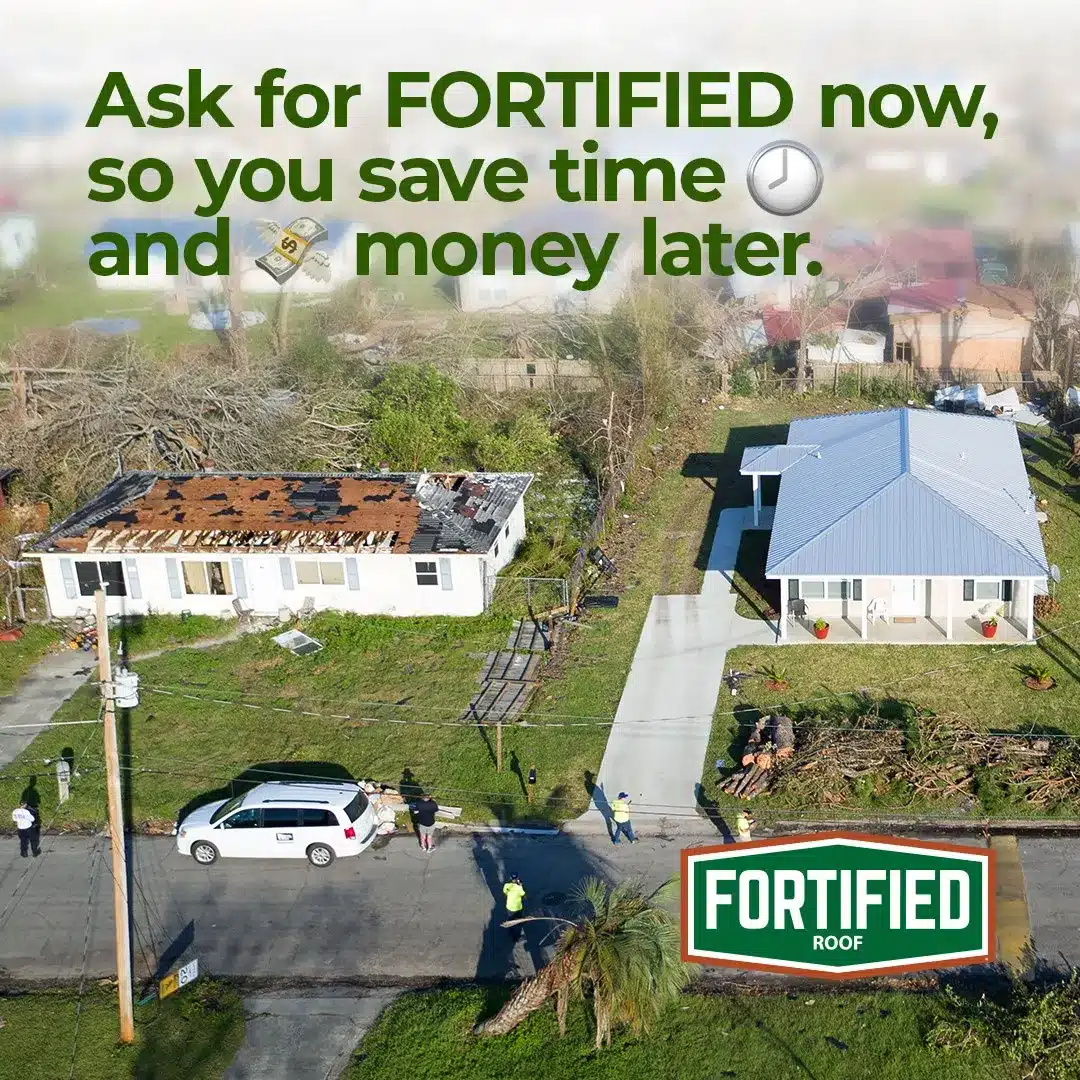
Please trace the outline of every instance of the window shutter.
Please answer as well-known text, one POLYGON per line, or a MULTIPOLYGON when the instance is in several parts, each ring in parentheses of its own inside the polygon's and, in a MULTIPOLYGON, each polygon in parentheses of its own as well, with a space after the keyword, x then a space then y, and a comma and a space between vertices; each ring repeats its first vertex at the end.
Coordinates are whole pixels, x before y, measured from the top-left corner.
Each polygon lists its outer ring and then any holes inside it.
POLYGON ((181 599, 183 595, 178 561, 175 559, 167 558, 165 561, 170 597, 174 599, 181 599))
POLYGON ((963 601, 974 601, 975 585, 974 579, 963 579, 963 601))
POLYGON ((133 599, 142 599, 141 585, 137 560, 134 558, 126 558, 124 561, 127 577, 127 581, 129 596, 133 599))
POLYGON ((282 585, 283 590, 292 590, 294 586, 292 564, 291 558, 286 557, 280 557, 279 563, 282 585))
POLYGON ((852 579, 851 585, 852 593, 852 600, 856 602, 862 602, 862 579, 852 579))
POLYGON ((357 561, 355 558, 345 558, 345 571, 348 588, 352 591, 359 591, 360 585, 357 561))
POLYGON ((1013 581, 1009 579, 1002 580, 1001 598, 1004 602, 1012 601, 1013 597, 1013 581))
POLYGON ((453 590, 451 560, 444 558, 439 560, 439 576, 441 588, 446 591, 453 590))
POLYGON ((242 599, 247 598, 248 595, 244 562, 243 558, 235 558, 231 560, 233 583, 236 597, 242 599))
POLYGON ((66 558, 59 559, 63 582, 65 597, 68 599, 76 599, 78 595, 78 591, 71 560, 66 558))
POLYGON ((798 578, 788 579, 788 596, 790 600, 796 600, 800 599, 799 580, 798 578))

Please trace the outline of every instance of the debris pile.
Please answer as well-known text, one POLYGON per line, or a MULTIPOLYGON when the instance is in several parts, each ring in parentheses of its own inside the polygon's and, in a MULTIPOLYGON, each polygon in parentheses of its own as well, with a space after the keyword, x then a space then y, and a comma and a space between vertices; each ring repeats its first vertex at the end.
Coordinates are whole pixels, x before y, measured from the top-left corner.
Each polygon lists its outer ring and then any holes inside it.
POLYGON ((791 758, 795 750, 794 727, 791 718, 781 715, 758 719, 752 729, 746 743, 741 760, 741 769, 721 783, 720 791, 738 798, 749 799, 766 792, 770 786, 774 765, 791 758))

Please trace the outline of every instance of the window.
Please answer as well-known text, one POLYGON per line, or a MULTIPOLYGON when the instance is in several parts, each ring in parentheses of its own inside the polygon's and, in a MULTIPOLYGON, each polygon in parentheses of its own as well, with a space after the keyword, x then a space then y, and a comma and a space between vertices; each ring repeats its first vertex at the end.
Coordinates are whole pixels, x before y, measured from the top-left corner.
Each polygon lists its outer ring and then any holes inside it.
POLYGON ((824 599, 826 594, 824 581, 811 581, 803 580, 801 583, 801 599, 824 599))
POLYGON ((259 827, 258 815, 259 811, 253 808, 240 810, 224 821, 222 827, 226 829, 251 828, 255 828, 259 827))
POLYGON ((975 583, 973 579, 963 579, 963 600, 969 602, 974 600, 975 596, 975 583))
POLYGON ((230 566, 225 562, 183 561, 182 566, 185 592, 190 595, 231 595, 233 591, 230 566))
POLYGON ((1001 599, 1006 602, 1011 602, 1013 599, 1013 582, 1010 578, 1002 581, 1001 599))
POLYGON ((508 524, 507 524, 504 531, 504 536, 508 538, 510 533, 510 528, 508 524))
POLYGON ((800 599, 800 583, 798 578, 788 579, 788 593, 789 599, 794 600, 800 599))
POLYGON ((363 792, 358 791, 354 798, 348 804, 345 809, 348 817, 351 822, 355 822, 359 819, 366 809, 368 804, 366 797, 363 792))
POLYGON ((80 595, 86 597, 93 596, 99 589, 103 588, 107 596, 126 596, 127 592, 124 579, 122 563, 118 561, 100 562, 77 561, 75 566, 80 595))
POLYGON ((975 600, 996 600, 1001 598, 1001 581, 975 581, 975 600))
POLYGON ((829 581, 789 579, 788 592, 790 599, 816 600, 821 599, 862 601, 862 579, 842 579, 829 581))
POLYGON ((497 558, 499 555, 499 544, 496 542, 494 546, 494 556, 497 558))
POLYGON ((852 579, 851 584, 852 588, 851 597, 852 601, 861 602, 862 600, 862 579, 852 579))
POLYGON ((536 367, 535 363, 526 363, 526 374, 529 376, 536 376, 536 367))
POLYGON ((210 824, 215 824, 228 814, 240 806, 245 796, 241 795, 230 800, 224 804, 215 811, 210 819, 210 824))
POLYGON ((416 562, 416 576, 418 585, 438 585, 437 564, 434 562, 416 562))
POLYGON ((262 828, 295 828, 300 826, 300 810, 296 808, 282 807, 264 807, 262 811, 262 828))
POLYGON ((846 582, 841 580, 839 581, 829 581, 826 585, 826 594, 828 599, 846 599, 847 593, 846 582))
POLYGON ((911 342, 902 341, 894 343, 895 362, 904 362, 909 363, 913 361, 913 351, 911 342))
POLYGON ((345 584, 344 565, 341 561, 325 560, 295 560, 296 581, 300 585, 341 585, 345 584))
POLYGON ((339 824, 336 818, 331 811, 324 809, 317 809, 305 808, 301 810, 301 825, 304 827, 331 827, 339 824))

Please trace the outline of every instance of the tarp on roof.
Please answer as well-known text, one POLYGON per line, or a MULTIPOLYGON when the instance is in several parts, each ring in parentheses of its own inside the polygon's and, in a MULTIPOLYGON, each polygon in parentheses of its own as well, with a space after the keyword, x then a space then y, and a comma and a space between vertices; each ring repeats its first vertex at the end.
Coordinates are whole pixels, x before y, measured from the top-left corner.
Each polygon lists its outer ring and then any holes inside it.
POLYGON ((945 414, 931 410, 896 409, 792 421, 788 435, 792 445, 818 444, 818 451, 801 459, 783 471, 766 565, 767 575, 887 576, 1046 577, 1048 566, 1026 470, 1015 431, 993 417, 945 414))

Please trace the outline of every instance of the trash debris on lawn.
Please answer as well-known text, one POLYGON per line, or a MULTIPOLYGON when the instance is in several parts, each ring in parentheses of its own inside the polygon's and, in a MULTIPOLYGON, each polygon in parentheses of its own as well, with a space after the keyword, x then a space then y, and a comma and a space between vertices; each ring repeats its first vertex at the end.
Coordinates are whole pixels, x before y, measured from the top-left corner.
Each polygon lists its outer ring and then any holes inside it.
MULTIPOLYGON (((410 801, 394 788, 369 781, 364 781, 359 785, 368 797, 378 824, 376 829, 377 835, 388 835, 396 831, 396 815, 410 812, 410 801)), ((436 816, 446 819, 457 819, 462 813, 461 807, 450 807, 440 805, 436 816)))
POLYGON ((323 650, 323 644, 315 639, 297 630, 292 630, 275 636, 272 640, 281 647, 289 650, 299 656, 307 655, 323 650))
POLYGON ((794 727, 791 718, 781 715, 775 715, 767 718, 763 717, 757 720, 747 740, 741 759, 741 769, 720 784, 720 791, 740 798, 749 799, 766 792, 771 782, 771 771, 775 763, 793 757, 795 744, 794 727))
POLYGON ((946 386, 935 391, 934 400, 934 406, 950 412, 962 412, 968 409, 981 410, 985 407, 986 395, 983 387, 980 383, 972 386, 946 386))
POLYGON ((1039 406, 1021 402, 1015 388, 1010 387, 998 393, 986 396, 985 405, 987 410, 1003 419, 1030 426, 1046 426, 1050 423, 1039 406))

